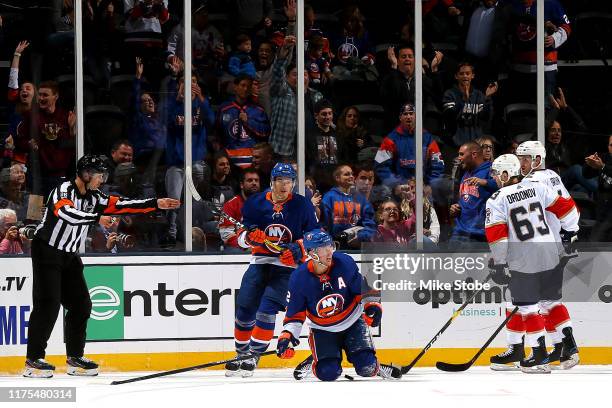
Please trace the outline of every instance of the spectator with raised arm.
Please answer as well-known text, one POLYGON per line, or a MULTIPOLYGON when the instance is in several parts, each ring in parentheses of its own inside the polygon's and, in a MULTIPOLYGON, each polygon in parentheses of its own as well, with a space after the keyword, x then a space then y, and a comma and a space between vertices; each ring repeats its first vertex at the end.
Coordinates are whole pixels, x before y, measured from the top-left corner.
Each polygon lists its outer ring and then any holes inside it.
MULTIPOLYGON (((383 78, 381 86, 381 98, 385 111, 385 124, 387 128, 392 128, 396 123, 399 113, 399 108, 408 103, 415 105, 415 61, 414 46, 410 44, 402 44, 397 47, 388 49, 387 55, 391 65, 391 70, 388 75, 383 78)), ((430 64, 423 77, 423 111, 436 110, 442 95, 443 89, 438 74, 439 66, 445 56, 440 51, 436 51, 430 64)))
POLYGON ((14 154, 15 145, 14 143, 18 125, 22 122, 25 113, 31 111, 33 103, 36 103, 36 88, 33 82, 28 81, 24 81, 19 85, 19 75, 20 63, 22 55, 30 45, 28 41, 20 41, 15 49, 9 73, 8 92, 7 98, 9 103, 8 132, 6 139, 2 141, 3 153, 3 161, 9 162, 13 160, 25 163, 26 157, 22 154, 15 157, 14 154))
POLYGON ((134 163, 144 175, 143 182, 153 184, 157 167, 161 160, 166 147, 166 129, 164 121, 160 116, 154 99, 151 93, 142 91, 144 65, 143 60, 136 56, 136 73, 133 84, 132 102, 133 110, 130 125, 129 139, 134 149, 134 163))
MULTIPOLYGON (((168 167, 165 178, 166 190, 170 198, 180 199, 183 192, 185 160, 184 153, 185 113, 184 109, 185 89, 183 77, 179 76, 177 81, 178 85, 177 95, 169 95, 167 103, 168 122, 168 129, 166 149, 166 163, 168 167)), ((207 99, 203 94, 198 82, 198 77, 194 74, 190 80, 192 104, 192 120, 190 133, 192 141, 192 172, 195 184, 199 183, 210 170, 205 162, 207 151, 207 127, 212 128, 214 124, 214 114, 207 99)), ((178 211, 171 210, 167 212, 169 227, 167 240, 170 247, 176 243, 177 233, 177 223, 178 211)))
POLYGON ((607 148, 605 153, 600 153, 596 152, 586 157, 583 169, 583 177, 588 178, 597 177, 598 183, 598 187, 596 195, 596 217, 597 223, 590 238, 594 242, 612 242, 612 218, 610 215, 612 211, 612 136, 607 137, 607 148))
POLYGON ((71 111, 67 111, 56 105, 60 97, 58 84, 53 81, 45 81, 40 84, 38 90, 38 102, 36 107, 24 114, 24 119, 18 127, 15 142, 15 154, 28 157, 29 166, 34 172, 34 183, 41 182, 40 186, 34 185, 35 192, 45 194, 62 178, 69 176, 69 166, 75 162, 76 132, 76 114, 71 111))
POLYGON ((483 128, 486 128, 491 119, 493 105, 492 101, 492 97, 497 91, 497 82, 488 86, 485 93, 473 87, 472 83, 475 77, 474 66, 468 62, 463 62, 458 65, 455 77, 457 84, 452 88, 445 92, 443 100, 443 112, 447 131, 452 138, 453 143, 457 146, 480 137, 483 133, 483 128))
MULTIPOLYGON (((192 47, 192 64, 199 77, 207 86, 206 92, 216 97, 218 96, 219 79, 223 72, 222 66, 225 61, 226 53, 223 36, 217 28, 209 22, 209 10, 206 4, 201 5, 194 1, 192 2, 193 16, 193 24, 191 29, 192 47)), ((167 64, 171 65, 173 61, 173 57, 179 57, 181 64, 184 59, 183 48, 184 50, 184 23, 183 21, 173 29, 167 40, 167 64)))
MULTIPOLYGON (((276 154, 282 157, 291 157, 295 155, 297 136, 297 83, 299 76, 295 64, 290 62, 296 40, 295 36, 287 36, 281 48, 273 65, 273 75, 270 89, 272 112, 271 121, 272 131, 270 142, 276 154)), ((304 70, 303 76, 306 100, 305 106, 306 112, 306 130, 315 129, 313 110, 313 106, 324 97, 320 92, 309 88, 308 74, 304 70)))

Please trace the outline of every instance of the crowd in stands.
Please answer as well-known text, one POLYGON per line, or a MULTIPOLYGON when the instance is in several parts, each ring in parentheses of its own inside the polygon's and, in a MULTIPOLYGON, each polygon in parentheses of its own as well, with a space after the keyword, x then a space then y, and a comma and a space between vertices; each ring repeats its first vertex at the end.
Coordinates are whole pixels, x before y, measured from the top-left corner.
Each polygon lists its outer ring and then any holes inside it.
MULTIPOLYGON (((307 0, 305 11, 305 72, 296 71, 296 0, 192 0, 192 78, 184 80, 184 41, 183 2, 172 0, 83 0, 84 66, 83 113, 86 152, 106 155, 111 169, 105 192, 133 197, 164 196, 181 199, 185 187, 184 116, 185 85, 191 87, 192 174, 196 189, 207 203, 193 202, 192 226, 194 251, 240 253, 234 225, 215 216, 214 207, 238 219, 245 199, 270 187, 270 171, 276 162, 297 163, 297 83, 305 81, 306 191, 322 224, 343 249, 357 249, 365 242, 393 242, 411 246, 416 235, 416 211, 423 211, 426 249, 447 241, 455 245, 484 241, 484 201, 500 187, 489 170, 497 154, 513 152, 521 142, 536 139, 536 1, 545 1, 545 43, 546 167, 557 171, 583 211, 583 233, 604 242, 612 239, 612 140, 606 119, 594 117, 591 111, 603 108, 582 97, 580 81, 559 60, 588 58, 584 11, 606 11, 604 2, 555 0, 428 0, 423 3, 423 61, 415 61, 413 0, 394 0, 382 3, 353 0, 307 0), (424 157, 424 207, 415 209, 416 155, 424 157), (422 103, 423 151, 415 151, 416 105, 422 103), (422 100, 416 100, 415 64, 423 65, 422 100)), ((45 197, 58 180, 73 177, 76 158, 76 126, 74 76, 74 0, 44 1, 34 8, 22 3, 7 14, 0 6, 0 48, 9 61, 7 98, 0 115, 0 253, 17 254, 27 252, 28 240, 18 233, 19 225, 39 222, 45 197)), ((180 210, 138 216, 102 217, 87 243, 88 252, 113 253, 140 251, 182 250, 186 215, 180 210)))

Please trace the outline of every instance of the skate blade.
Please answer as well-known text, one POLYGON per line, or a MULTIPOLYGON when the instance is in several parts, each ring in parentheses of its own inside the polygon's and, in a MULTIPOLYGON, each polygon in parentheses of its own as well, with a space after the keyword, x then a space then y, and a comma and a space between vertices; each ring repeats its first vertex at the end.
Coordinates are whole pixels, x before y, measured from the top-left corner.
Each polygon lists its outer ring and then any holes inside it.
POLYGON ((32 378, 52 378, 53 376, 53 370, 42 370, 34 368, 29 367, 25 367, 23 374, 22 373, 23 377, 32 378))
POLYGON ((254 370, 250 371, 246 370, 241 370, 241 376, 244 378, 248 378, 253 376, 254 374, 254 370))
POLYGON ((547 364, 541 364, 543 365, 538 365, 531 367, 521 367, 521 371, 524 373, 529 374, 549 374, 551 373, 551 369, 549 365, 547 364))
POLYGON ((73 376, 96 376, 100 373, 99 372, 97 368, 91 369, 86 369, 78 367, 68 366, 67 369, 67 374, 73 376))
POLYGON ((242 375, 239 369, 237 370, 226 370, 225 372, 225 376, 228 377, 239 377, 242 375))
POLYGON ((580 360, 579 356, 577 353, 570 356, 569 359, 562 362, 560 364, 561 369, 566 370, 568 370, 579 364, 580 360))
POLYGON ((491 363, 490 368, 494 371, 519 371, 521 370, 520 366, 518 362, 517 362, 509 364, 505 364, 491 363))

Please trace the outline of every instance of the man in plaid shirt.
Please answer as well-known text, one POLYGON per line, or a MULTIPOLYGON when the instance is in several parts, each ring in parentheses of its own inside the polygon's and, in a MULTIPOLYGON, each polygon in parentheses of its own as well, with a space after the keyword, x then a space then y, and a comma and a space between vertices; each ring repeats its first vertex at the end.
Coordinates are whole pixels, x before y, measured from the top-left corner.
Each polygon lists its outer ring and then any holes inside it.
MULTIPOLYGON (((297 39, 293 36, 286 36, 283 46, 279 50, 278 54, 273 66, 272 79, 270 89, 272 111, 271 120, 272 133, 269 139, 275 153, 280 156, 291 157, 295 155, 297 135, 297 69, 291 61, 291 55, 297 39)), ((306 127, 314 126, 314 121, 312 110, 313 105, 324 97, 321 93, 308 87, 308 77, 306 72, 304 76, 306 95, 306 127)))

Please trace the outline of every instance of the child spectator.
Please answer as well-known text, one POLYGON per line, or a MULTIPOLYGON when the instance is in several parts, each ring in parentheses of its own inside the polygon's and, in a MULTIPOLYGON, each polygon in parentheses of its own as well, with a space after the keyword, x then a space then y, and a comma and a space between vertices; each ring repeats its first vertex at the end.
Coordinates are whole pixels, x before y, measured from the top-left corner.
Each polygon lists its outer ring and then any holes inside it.
POLYGON ((323 38, 319 36, 314 36, 309 40, 305 61, 305 66, 309 76, 310 83, 314 89, 322 90, 327 83, 332 80, 332 75, 329 61, 324 54, 324 48, 325 42, 323 38))
POLYGON ((228 63, 228 70, 230 74, 236 77, 243 75, 245 75, 253 79, 256 77, 256 68, 250 56, 251 49, 251 40, 249 36, 245 34, 239 34, 236 39, 237 51, 230 56, 228 63))

